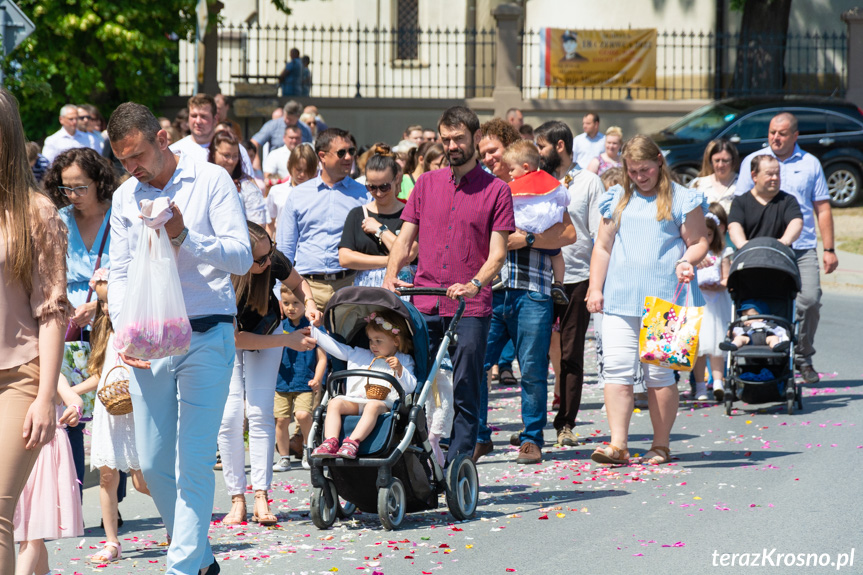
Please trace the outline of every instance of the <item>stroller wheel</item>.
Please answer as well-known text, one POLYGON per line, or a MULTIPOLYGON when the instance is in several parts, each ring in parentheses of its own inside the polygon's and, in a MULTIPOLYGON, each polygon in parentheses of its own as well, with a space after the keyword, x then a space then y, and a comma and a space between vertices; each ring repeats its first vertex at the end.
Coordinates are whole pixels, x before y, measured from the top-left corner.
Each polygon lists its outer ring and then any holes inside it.
POLYGON ((393 478, 388 486, 378 490, 378 513, 382 524, 385 529, 390 530, 398 529, 404 518, 406 510, 406 493, 402 482, 397 478, 393 478))
POLYGON ((338 518, 342 519, 346 519, 351 517, 355 513, 357 509, 356 505, 346 500, 340 498, 337 513, 338 518))
POLYGON ((793 377, 788 380, 789 381, 788 385, 786 389, 786 397, 787 411, 788 415, 792 415, 794 411, 795 397, 796 396, 795 389, 795 383, 793 377))
POLYGON ((456 520, 464 520, 472 518, 476 512, 479 491, 477 470, 474 461, 466 454, 461 454, 451 462, 446 472, 446 499, 450 512, 456 520))
POLYGON ((320 529, 327 529, 333 525, 338 513, 339 504, 338 495, 334 482, 329 479, 325 479, 326 484, 325 488, 314 488, 312 492, 310 506, 310 513, 313 523, 320 529), (326 487, 329 493, 323 492, 326 487))

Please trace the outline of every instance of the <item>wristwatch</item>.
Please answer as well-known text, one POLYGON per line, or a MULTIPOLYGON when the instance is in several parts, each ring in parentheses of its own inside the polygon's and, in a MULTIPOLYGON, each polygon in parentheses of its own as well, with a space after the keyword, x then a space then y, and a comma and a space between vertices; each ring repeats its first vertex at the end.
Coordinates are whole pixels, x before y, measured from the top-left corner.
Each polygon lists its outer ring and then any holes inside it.
POLYGON ((178 236, 172 239, 171 240, 171 244, 175 247, 180 247, 186 238, 188 234, 188 228, 184 227, 178 236))
POLYGON ((375 237, 379 239, 380 239, 383 233, 389 229, 386 225, 381 225, 381 226, 377 232, 375 232, 375 237))
POLYGON ((478 291, 479 290, 482 288, 482 284, 479 279, 474 278, 470 280, 470 283, 477 287, 478 291))
POLYGON ((835 249, 833 248, 823 248, 823 251, 826 252, 831 253, 835 253, 835 249))
POLYGON ((535 235, 532 233, 527 233, 526 236, 526 242, 527 246, 531 246, 534 244, 535 240, 535 235))

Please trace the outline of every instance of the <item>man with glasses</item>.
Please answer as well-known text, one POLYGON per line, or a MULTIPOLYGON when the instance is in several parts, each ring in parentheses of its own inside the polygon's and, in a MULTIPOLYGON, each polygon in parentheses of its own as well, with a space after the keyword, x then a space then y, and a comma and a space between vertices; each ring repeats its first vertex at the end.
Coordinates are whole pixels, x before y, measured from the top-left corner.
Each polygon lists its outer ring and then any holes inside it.
POLYGON ((276 242, 279 250, 293 262, 296 269, 309 282, 317 308, 323 310, 329 300, 337 290, 353 284, 355 272, 344 268, 339 264, 338 247, 348 213, 353 209, 371 201, 371 196, 364 186, 353 180, 350 175, 357 151, 349 132, 338 128, 329 128, 319 134, 315 143, 315 150, 321 166, 320 175, 296 187, 288 197, 278 217, 276 242))
POLYGON ((87 135, 78 130, 78 108, 73 104, 67 104, 61 108, 59 116, 59 121, 61 125, 61 129, 46 138, 43 148, 42 154, 49 162, 53 162, 56 157, 63 152, 70 149, 82 147, 90 147, 90 141, 87 135))
POLYGON ((87 145, 101 155, 104 150, 104 139, 101 133, 100 118, 98 110, 93 106, 89 104, 82 104, 78 106, 78 131, 87 137, 89 144, 87 145))
MULTIPOLYGON (((269 144, 268 154, 284 145, 284 133, 287 126, 298 125, 302 134, 302 142, 312 143, 314 139, 310 128, 299 120, 304 110, 297 101, 291 100, 283 107, 283 115, 266 122, 257 133, 252 136, 251 140, 258 150, 255 160, 255 166, 258 170, 262 167, 263 155, 263 145, 269 144)), ((324 131, 319 128, 319 132, 324 131)))

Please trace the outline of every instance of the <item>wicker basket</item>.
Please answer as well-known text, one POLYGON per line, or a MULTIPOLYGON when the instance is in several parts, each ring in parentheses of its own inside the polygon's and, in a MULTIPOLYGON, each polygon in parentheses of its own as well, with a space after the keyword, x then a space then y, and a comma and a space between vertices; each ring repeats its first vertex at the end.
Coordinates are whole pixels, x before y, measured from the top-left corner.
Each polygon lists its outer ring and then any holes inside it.
MULTIPOLYGON (((372 383, 371 379, 367 379, 367 382, 364 388, 368 399, 385 400, 388 396, 390 392, 390 387, 387 385, 376 383, 372 383)), ((376 356, 373 360, 369 367, 370 370, 378 360, 386 361, 386 358, 382 356, 376 356)))
POLYGON ((127 368, 122 365, 117 365, 109 371, 106 377, 106 385, 96 393, 110 415, 125 415, 131 413, 133 409, 132 403, 129 391, 129 373, 127 368), (121 370, 114 374, 115 370, 121 370))

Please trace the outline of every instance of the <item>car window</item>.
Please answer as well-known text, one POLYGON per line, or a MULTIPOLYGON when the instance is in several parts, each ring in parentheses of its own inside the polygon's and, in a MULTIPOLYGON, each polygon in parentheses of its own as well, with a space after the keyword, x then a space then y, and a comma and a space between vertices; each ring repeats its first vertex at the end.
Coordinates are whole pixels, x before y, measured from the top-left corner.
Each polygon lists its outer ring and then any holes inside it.
POLYGON ((726 131, 724 137, 729 138, 736 135, 743 141, 750 140, 762 140, 767 141, 769 122, 776 113, 774 110, 754 113, 743 118, 726 131))
POLYGON ((697 109, 661 132, 683 139, 702 140, 711 138, 715 133, 737 117, 740 111, 732 107, 720 104, 714 104, 697 109))
POLYGON ((863 131, 863 126, 856 121, 846 116, 837 114, 832 114, 828 116, 830 123, 830 133, 857 132, 863 131))
POLYGON ((828 133, 827 122, 827 118, 824 112, 816 110, 794 110, 794 114, 798 122, 799 137, 821 135, 828 133))

